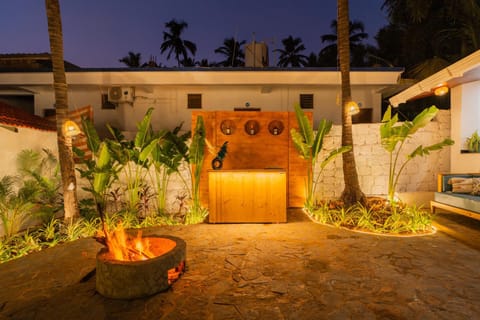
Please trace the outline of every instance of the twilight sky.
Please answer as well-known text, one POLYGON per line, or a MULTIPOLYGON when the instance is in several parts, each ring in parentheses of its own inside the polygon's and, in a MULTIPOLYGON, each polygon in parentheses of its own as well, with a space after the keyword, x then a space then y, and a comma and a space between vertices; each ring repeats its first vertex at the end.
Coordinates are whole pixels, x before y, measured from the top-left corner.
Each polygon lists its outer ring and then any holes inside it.
MULTIPOLYGON (((197 44, 196 61, 206 57, 210 62, 223 60, 222 56, 212 52, 222 44, 225 38, 234 36, 239 40, 266 42, 270 50, 282 47, 281 40, 291 35, 302 38, 306 48, 305 55, 313 51, 317 53, 325 45, 321 43, 321 35, 331 33, 330 26, 331 21, 336 18, 336 0, 126 0, 60 0, 63 30, 65 59, 82 67, 125 67, 117 61, 130 51, 142 53, 142 62, 146 62, 151 55, 156 56, 158 61, 168 66, 175 66, 176 62, 172 57, 168 62, 160 53, 165 23, 173 18, 187 22, 189 26, 182 37, 197 44)), ((2 0, 0 7, 0 53, 37 53, 50 51, 44 0, 2 0)), ((363 21, 369 36, 369 42, 375 44, 374 37, 379 28, 387 24, 386 15, 380 8, 384 0, 350 0, 350 19, 363 21)), ((278 54, 270 52, 270 66, 275 65, 278 54)))

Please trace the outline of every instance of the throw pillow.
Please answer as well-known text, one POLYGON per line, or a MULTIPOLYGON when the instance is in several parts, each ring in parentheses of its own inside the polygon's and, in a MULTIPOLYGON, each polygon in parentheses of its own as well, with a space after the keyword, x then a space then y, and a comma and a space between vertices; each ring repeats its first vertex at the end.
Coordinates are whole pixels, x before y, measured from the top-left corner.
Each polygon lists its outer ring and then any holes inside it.
POLYGON ((472 178, 472 190, 471 194, 474 195, 480 195, 480 178, 472 178))
POLYGON ((451 178, 448 183, 453 185, 452 186, 452 192, 455 193, 472 193, 473 189, 473 179, 471 178, 451 178))

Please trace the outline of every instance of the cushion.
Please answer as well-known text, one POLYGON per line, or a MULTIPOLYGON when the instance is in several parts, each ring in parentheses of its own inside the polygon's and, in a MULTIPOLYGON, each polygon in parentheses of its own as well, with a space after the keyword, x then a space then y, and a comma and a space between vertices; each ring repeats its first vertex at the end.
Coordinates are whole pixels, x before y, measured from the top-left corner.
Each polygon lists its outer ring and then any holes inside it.
POLYGON ((474 195, 480 195, 480 178, 472 178, 472 190, 471 194, 474 195))
POLYGON ((455 193, 472 193, 473 191, 473 178, 452 178, 447 182, 452 185, 452 192, 455 193))

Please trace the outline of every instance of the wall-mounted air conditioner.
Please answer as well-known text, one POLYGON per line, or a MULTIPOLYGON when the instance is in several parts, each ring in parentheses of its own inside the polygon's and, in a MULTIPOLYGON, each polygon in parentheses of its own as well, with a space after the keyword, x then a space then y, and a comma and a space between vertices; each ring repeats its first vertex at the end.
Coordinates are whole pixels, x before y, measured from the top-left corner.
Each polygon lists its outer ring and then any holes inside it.
POLYGON ((127 87, 113 86, 115 87, 110 87, 108 90, 108 100, 111 102, 116 103, 129 102, 133 102, 134 100, 134 92, 135 92, 133 87, 127 87))

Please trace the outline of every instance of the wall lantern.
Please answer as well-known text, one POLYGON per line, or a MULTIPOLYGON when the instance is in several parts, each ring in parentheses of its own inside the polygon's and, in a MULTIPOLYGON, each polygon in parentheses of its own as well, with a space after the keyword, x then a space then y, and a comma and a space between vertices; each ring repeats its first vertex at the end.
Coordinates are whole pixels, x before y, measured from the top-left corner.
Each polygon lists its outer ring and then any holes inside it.
POLYGON ((443 84, 433 89, 435 96, 442 96, 448 93, 449 91, 449 87, 445 84, 443 84))
POLYGON ((347 103, 346 107, 348 111, 349 115, 354 115, 359 113, 360 111, 360 109, 358 105, 355 101, 351 101, 347 103))
POLYGON ((64 135, 70 138, 71 138, 81 133, 81 131, 78 126, 74 121, 70 120, 66 120, 63 125, 63 129, 64 135))

